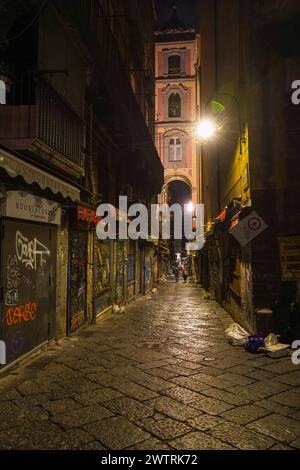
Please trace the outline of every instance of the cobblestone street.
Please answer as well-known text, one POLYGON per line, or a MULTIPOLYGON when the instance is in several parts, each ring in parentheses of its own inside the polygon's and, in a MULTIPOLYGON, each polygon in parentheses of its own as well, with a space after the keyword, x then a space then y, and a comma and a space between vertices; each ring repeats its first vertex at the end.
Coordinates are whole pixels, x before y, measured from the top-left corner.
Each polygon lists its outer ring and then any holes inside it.
POLYGON ((233 321, 215 302, 204 300, 201 290, 191 284, 176 283, 169 281, 151 298, 143 298, 127 307, 126 314, 116 314, 94 326, 85 329, 59 347, 52 348, 33 361, 0 380, 0 449, 141 449, 145 450, 268 449, 300 449, 300 368, 291 364, 290 358, 272 359, 262 355, 251 355, 240 349, 229 345, 223 331, 233 321))

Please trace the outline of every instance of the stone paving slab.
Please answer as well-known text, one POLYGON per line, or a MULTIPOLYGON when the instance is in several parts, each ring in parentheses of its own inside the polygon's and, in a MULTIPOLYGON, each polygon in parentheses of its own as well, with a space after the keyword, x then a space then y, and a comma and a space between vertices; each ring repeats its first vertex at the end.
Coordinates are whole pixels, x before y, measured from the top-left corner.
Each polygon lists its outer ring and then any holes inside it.
POLYGON ((258 431, 258 432, 272 437, 278 441, 288 444, 300 438, 300 426, 299 422, 291 418, 275 414, 270 415, 265 417, 257 420, 247 426, 249 428, 258 431))
POLYGON ((107 448, 109 449, 118 450, 124 449, 144 441, 152 436, 134 424, 122 417, 113 417, 105 420, 95 422, 85 426, 84 429, 107 448))
POLYGON ((124 315, 115 314, 95 326, 90 326, 10 374, 0 379, 0 449, 50 449, 115 450, 127 449, 142 450, 178 450, 246 449, 300 450, 300 368, 292 365, 290 357, 272 359, 263 355, 252 355, 228 344, 223 327, 232 323, 230 316, 215 302, 204 300, 202 291, 196 285, 170 282, 159 288, 159 293, 149 299, 141 298, 127 307, 124 315))
POLYGON ((185 437, 178 438, 169 442, 172 447, 177 450, 219 450, 233 450, 234 448, 229 444, 221 441, 213 437, 199 431, 195 431, 184 436, 185 437))
POLYGON ((271 412, 263 408, 256 405, 250 404, 248 405, 240 406, 225 412, 221 414, 222 417, 237 424, 244 425, 256 420, 269 414, 271 412))
POLYGON ((107 403, 106 402, 106 407, 110 410, 115 414, 119 414, 126 417, 129 421, 137 421, 150 416, 154 414, 153 408, 141 403, 131 398, 125 397, 121 397, 123 398, 118 398, 107 403))
POLYGON ((228 423, 221 424, 211 429, 209 433, 216 438, 226 442, 241 450, 265 450, 270 448, 276 442, 271 438, 263 435, 241 426, 232 423, 226 422, 228 423))
POLYGON ((148 420, 144 420, 138 423, 144 429, 157 437, 162 440, 169 440, 188 433, 192 431, 192 428, 186 424, 183 423, 170 418, 165 418, 158 421, 153 420, 155 419, 148 420))

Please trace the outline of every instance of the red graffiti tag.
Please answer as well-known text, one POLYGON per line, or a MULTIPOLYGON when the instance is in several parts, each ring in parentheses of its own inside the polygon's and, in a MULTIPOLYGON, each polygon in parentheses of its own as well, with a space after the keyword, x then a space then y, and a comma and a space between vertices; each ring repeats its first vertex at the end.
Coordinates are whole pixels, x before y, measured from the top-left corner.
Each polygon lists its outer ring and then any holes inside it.
POLYGON ((12 326, 17 325, 23 322, 34 321, 36 318, 37 303, 29 303, 24 306, 22 305, 15 307, 13 307, 9 308, 6 314, 6 321, 8 327, 12 326))

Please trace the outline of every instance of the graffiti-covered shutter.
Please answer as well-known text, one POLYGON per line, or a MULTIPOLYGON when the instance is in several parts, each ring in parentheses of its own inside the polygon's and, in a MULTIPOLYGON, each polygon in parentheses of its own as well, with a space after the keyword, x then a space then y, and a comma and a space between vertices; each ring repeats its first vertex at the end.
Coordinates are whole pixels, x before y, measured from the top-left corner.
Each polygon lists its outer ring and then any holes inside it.
POLYGON ((24 223, 11 220, 2 220, 1 271, 2 297, 1 302, 1 336, 6 345, 7 364, 14 361, 49 339, 54 337, 55 333, 55 274, 56 252, 56 229, 50 226, 33 223, 24 223))
POLYGON ((67 328, 69 334, 73 332, 83 325, 86 320, 86 304, 87 296, 86 292, 87 288, 87 259, 88 237, 87 232, 74 230, 70 232, 69 268, 68 273, 68 292, 69 296, 68 309, 68 323, 67 328))

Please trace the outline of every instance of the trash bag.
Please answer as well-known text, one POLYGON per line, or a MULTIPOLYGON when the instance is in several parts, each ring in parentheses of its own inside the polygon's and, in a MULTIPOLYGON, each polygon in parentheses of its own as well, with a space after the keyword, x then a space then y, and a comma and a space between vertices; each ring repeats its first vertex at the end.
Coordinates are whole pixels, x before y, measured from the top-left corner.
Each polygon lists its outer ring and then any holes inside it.
POLYGON ((261 335, 250 335, 247 340, 245 347, 246 351, 247 351, 254 354, 260 352, 259 350, 265 346, 264 337, 261 335))
POLYGON ((288 349, 290 345, 288 344, 279 343, 279 339, 278 338, 279 336, 272 333, 270 333, 265 339, 265 347, 261 348, 261 351, 265 352, 269 357, 276 358, 284 357, 284 356, 288 355, 287 349, 288 349))
POLYGON ((227 336, 230 343, 234 346, 245 346, 246 343, 249 335, 249 333, 245 330, 238 324, 236 323, 232 323, 225 331, 226 336, 227 336))
POLYGON ((265 339, 265 345, 268 349, 268 347, 277 345, 279 343, 278 338, 278 336, 272 333, 270 333, 265 339))
POLYGON ((114 304, 113 305, 113 313, 119 313, 120 307, 118 305, 114 304))

